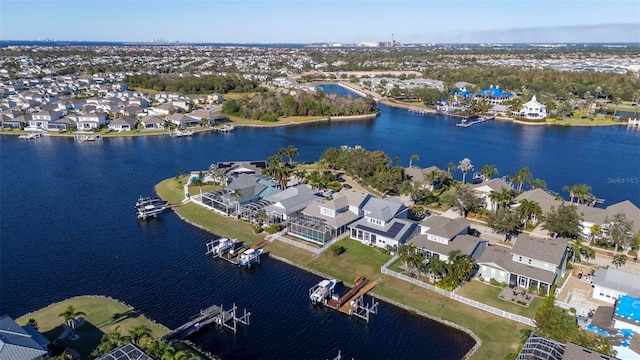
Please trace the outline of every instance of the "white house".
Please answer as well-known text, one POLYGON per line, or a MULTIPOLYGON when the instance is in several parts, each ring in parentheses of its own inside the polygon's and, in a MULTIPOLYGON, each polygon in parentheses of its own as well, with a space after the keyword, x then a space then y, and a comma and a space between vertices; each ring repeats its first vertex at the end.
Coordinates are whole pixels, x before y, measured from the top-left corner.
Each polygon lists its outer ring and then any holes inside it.
POLYGON ((362 217, 348 226, 351 238, 368 245, 374 245, 378 247, 385 248, 390 247, 395 249, 399 245, 406 243, 409 239, 415 235, 417 228, 417 223, 406 219, 408 208, 397 198, 380 199, 373 197, 369 197, 361 209, 362 217))
POLYGON ((542 104, 536 100, 535 94, 530 101, 524 104, 520 112, 520 116, 529 119, 543 119, 547 117, 546 106, 542 104))
POLYGON ((77 116, 77 126, 78 130, 90 130, 107 124, 106 116, 102 113, 88 113, 86 114, 82 114, 77 116))
POLYGON ((138 120, 129 116, 125 116, 123 117, 115 120, 111 122, 110 122, 108 126, 111 131, 119 131, 117 132, 126 131, 130 131, 134 129, 138 121, 138 120))
POLYGON ((635 274, 622 271, 612 268, 598 268, 594 274, 591 282, 593 290, 592 298, 614 304, 617 299, 624 295, 640 298, 640 275, 635 274))
POLYGON ((473 191, 476 196, 482 199, 483 203, 487 209, 492 210, 497 210, 498 204, 491 200, 490 196, 492 192, 496 192, 500 193, 503 188, 507 189, 513 193, 513 189, 510 184, 503 180, 498 178, 493 178, 495 179, 490 179, 481 183, 471 185, 473 191))

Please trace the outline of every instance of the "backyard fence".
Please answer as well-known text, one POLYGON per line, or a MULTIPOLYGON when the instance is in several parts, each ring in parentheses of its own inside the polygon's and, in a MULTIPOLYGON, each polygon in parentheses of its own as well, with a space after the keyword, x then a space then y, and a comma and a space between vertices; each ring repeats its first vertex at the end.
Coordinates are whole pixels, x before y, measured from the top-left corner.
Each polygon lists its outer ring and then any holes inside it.
POLYGON ((459 295, 437 287, 415 278, 410 277, 388 269, 387 267, 399 258, 395 256, 381 267, 382 273, 413 284, 437 293, 444 296, 473 307, 499 316, 505 318, 534 327, 535 327, 535 323, 532 319, 505 311, 468 298, 459 295))

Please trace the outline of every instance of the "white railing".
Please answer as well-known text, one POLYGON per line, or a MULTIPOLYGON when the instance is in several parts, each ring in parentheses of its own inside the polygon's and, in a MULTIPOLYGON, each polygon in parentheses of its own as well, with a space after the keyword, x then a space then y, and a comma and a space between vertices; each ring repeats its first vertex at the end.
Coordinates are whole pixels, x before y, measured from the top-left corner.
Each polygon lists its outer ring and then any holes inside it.
POLYGON ((434 286, 418 279, 413 278, 388 269, 387 267, 399 257, 395 256, 381 267, 381 271, 382 273, 413 284, 420 287, 427 289, 454 300, 476 308, 499 316, 531 326, 535 327, 535 323, 532 319, 505 311, 488 305, 456 294, 434 286))
POLYGON ((567 310, 574 308, 576 311, 576 315, 588 316, 586 315, 591 311, 588 309, 577 306, 557 300, 555 300, 554 303, 557 306, 567 310))

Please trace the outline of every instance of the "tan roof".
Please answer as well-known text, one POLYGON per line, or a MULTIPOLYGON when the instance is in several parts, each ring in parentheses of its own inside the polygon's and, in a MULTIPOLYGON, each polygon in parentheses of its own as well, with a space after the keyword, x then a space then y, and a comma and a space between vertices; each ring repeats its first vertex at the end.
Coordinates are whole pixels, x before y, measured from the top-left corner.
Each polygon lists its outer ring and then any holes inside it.
POLYGON ((636 234, 640 229, 640 209, 636 206, 629 200, 627 200, 608 206, 606 209, 609 218, 611 218, 616 214, 621 213, 625 214, 627 219, 633 221, 633 225, 632 228, 636 234))
POLYGON ((326 224, 334 228, 339 228, 343 226, 347 225, 359 218, 358 215, 350 211, 345 211, 338 213, 335 218, 331 217, 321 214, 320 207, 329 207, 326 205, 327 201, 325 200, 313 200, 302 212, 303 214, 323 220, 326 224))
POLYGON ((451 219, 441 216, 435 215, 427 218, 423 220, 420 224, 422 227, 429 228, 427 232, 434 235, 445 238, 450 239, 459 234, 466 228, 471 224, 466 219, 460 218, 455 219, 451 219))
POLYGON ((504 188, 511 190, 513 190, 513 189, 510 184, 503 180, 499 178, 494 178, 488 180, 481 183, 471 185, 472 189, 477 189, 486 186, 490 188, 490 189, 494 191, 499 192, 504 188))
POLYGON ((542 189, 536 188, 538 189, 529 190, 524 192, 516 197, 515 200, 516 202, 520 202, 525 199, 529 201, 534 201, 540 205, 541 210, 545 213, 549 212, 552 206, 556 208, 564 202, 556 200, 554 196, 542 189))

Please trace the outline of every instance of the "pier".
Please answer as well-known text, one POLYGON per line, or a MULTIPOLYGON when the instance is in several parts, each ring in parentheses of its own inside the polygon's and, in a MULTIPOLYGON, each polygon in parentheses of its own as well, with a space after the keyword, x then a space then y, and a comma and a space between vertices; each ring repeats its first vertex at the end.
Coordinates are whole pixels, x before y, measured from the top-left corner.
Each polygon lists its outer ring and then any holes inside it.
POLYGON ((495 119, 495 115, 491 115, 493 116, 488 116, 482 117, 477 120, 469 121, 467 119, 463 118, 460 123, 455 124, 458 127, 469 127, 473 125, 485 122, 491 120, 495 119))
POLYGON ((163 336, 162 340, 172 343, 182 340, 211 324, 215 324, 228 329, 236 333, 238 323, 246 325, 250 325, 250 317, 251 313, 244 309, 242 315, 238 317, 237 310, 237 306, 233 304, 231 310, 224 310, 223 306, 213 305, 201 311, 191 320, 163 336))
POLYGON ((19 135, 19 139, 31 140, 40 138, 42 135, 42 133, 41 132, 37 132, 35 133, 23 134, 19 135))
POLYGON ((413 108, 413 107, 408 110, 411 113, 413 113, 421 115, 428 115, 432 113, 433 111, 427 109, 417 108, 413 108))
POLYGON ((172 137, 180 137, 191 136, 195 133, 193 131, 189 130, 185 130, 181 131, 177 129, 172 132, 171 132, 168 134, 172 137))
POLYGON ((234 131, 234 126, 230 125, 224 125, 224 126, 217 128, 216 129, 217 132, 225 133, 229 133, 234 131))
POLYGON ((376 314, 379 303, 373 299, 370 304, 366 304, 363 297, 378 284, 365 278, 363 278, 356 282, 356 285, 338 298, 332 297, 328 299, 323 304, 328 307, 339 311, 347 315, 359 317, 364 320, 369 321, 371 314, 376 314))
POLYGON ((77 141, 87 142, 88 141, 99 141, 103 140, 103 139, 102 135, 98 134, 80 134, 76 133, 75 135, 74 133, 74 140, 77 141))
POLYGON ((268 241, 263 240, 259 241, 254 244, 246 244, 243 242, 236 239, 221 238, 216 240, 211 241, 206 244, 207 250, 206 255, 211 254, 213 258, 220 258, 227 261, 232 264, 239 266, 244 266, 251 267, 252 264, 256 263, 260 263, 260 258, 263 252, 262 248, 268 244, 268 241))

